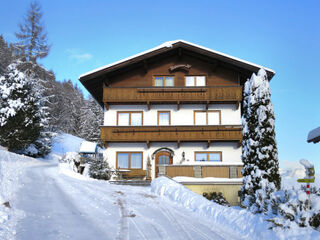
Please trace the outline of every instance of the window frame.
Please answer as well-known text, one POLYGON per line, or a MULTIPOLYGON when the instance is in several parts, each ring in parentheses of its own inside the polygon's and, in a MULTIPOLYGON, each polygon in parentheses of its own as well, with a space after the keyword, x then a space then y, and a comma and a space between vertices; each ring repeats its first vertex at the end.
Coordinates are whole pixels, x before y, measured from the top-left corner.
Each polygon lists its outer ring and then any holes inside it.
POLYGON ((222 151, 195 151, 194 154, 194 162, 220 162, 224 161, 222 159, 222 151), (212 153, 219 154, 220 156, 220 161, 210 161, 209 154, 211 154, 212 153), (207 160, 205 161, 197 161, 196 158, 196 154, 207 154, 207 160))
POLYGON ((156 88, 165 87, 174 87, 175 85, 175 75, 154 75, 153 78, 153 87, 158 87, 156 88), (165 83, 165 77, 173 77, 173 86, 166 86, 164 85, 165 83), (163 85, 162 86, 155 86, 155 78, 158 77, 162 77, 162 81, 163 85))
MULTIPOLYGON (((143 126, 143 111, 117 111, 117 126, 119 126, 119 114, 124 113, 128 113, 129 115, 129 125, 127 126, 143 126), (131 125, 131 114, 134 113, 141 113, 141 125, 131 125)), ((121 126, 125 126, 127 125, 123 125, 121 126)))
MULTIPOLYGON (((209 114, 207 113, 212 112, 218 112, 219 114, 219 124, 217 125, 221 125, 221 110, 194 110, 194 125, 197 126, 196 123, 196 113, 199 112, 206 112, 206 125, 208 125, 208 116, 209 114)), ((215 125, 210 125, 213 126, 215 125)), ((201 126, 200 124, 199 126, 201 126)))
POLYGON ((171 124, 171 111, 167 110, 169 111, 164 111, 160 110, 162 111, 157 111, 157 125, 160 126, 170 126, 171 124), (159 121, 160 113, 169 113, 169 124, 167 125, 159 125, 159 121))
POLYGON ((185 75, 184 78, 184 86, 187 87, 207 87, 207 75, 185 75), (196 83, 196 77, 205 77, 205 85, 203 86, 197 86, 196 83), (194 77, 194 86, 188 86, 186 85, 187 81, 186 78, 189 77, 194 77))
POLYGON ((136 151, 132 152, 127 152, 117 151, 116 154, 116 169, 131 169, 129 170, 143 169, 143 152, 136 151), (141 168, 131 168, 131 154, 135 154, 137 153, 141 154, 141 168), (128 154, 128 168, 119 168, 118 163, 118 155, 120 154, 128 154))

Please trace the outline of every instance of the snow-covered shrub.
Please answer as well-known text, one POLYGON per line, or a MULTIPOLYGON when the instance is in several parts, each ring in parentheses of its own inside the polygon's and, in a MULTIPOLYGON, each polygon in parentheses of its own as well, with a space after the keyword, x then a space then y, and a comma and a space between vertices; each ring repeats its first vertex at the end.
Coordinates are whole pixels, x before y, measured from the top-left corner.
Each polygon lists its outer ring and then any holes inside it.
POLYGON ((309 199, 303 187, 300 189, 292 189, 280 190, 271 194, 270 199, 271 199, 268 203, 269 209, 272 209, 272 212, 266 212, 264 213, 271 217, 268 221, 272 223, 274 227, 289 228, 294 227, 294 225, 301 227, 306 227, 310 226, 317 229, 320 224, 320 198, 317 194, 311 194, 309 199))
POLYGON ((78 172, 78 167, 80 164, 80 154, 76 152, 67 152, 60 160, 61 163, 66 163, 70 165, 73 170, 73 171, 78 172))
POLYGON ((214 192, 208 192, 210 193, 205 192, 204 191, 203 196, 209 200, 224 206, 230 206, 229 202, 226 200, 221 192, 218 193, 214 192))
POLYGON ((97 158, 99 159, 92 159, 90 162, 89 173, 90 177, 97 179, 105 180, 109 180, 111 176, 110 173, 110 168, 107 162, 101 158, 97 158))
POLYGON ((309 225, 310 214, 309 209, 310 204, 306 193, 301 190, 295 190, 291 190, 278 191, 280 192, 276 193, 281 197, 277 199, 278 213, 276 217, 271 220, 275 225, 275 226, 279 226, 285 228, 290 228, 290 222, 294 222, 298 224, 299 227, 305 227, 309 225))
POLYGON ((310 226, 316 229, 318 229, 320 225, 320 211, 316 213, 310 218, 309 223, 310 226))

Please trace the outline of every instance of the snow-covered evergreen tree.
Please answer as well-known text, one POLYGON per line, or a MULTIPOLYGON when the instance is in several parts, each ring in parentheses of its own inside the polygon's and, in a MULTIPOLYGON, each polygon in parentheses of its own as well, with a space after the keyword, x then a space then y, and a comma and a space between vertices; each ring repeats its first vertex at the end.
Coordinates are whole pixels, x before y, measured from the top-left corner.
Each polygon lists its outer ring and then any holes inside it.
POLYGON ((16 50, 19 55, 25 57, 27 62, 32 62, 36 63, 37 59, 47 57, 50 47, 47 42, 47 34, 44 29, 42 22, 42 13, 40 5, 36 2, 32 2, 28 11, 26 15, 23 23, 19 25, 19 32, 16 33, 16 37, 21 41, 15 44, 16 50))
POLYGON ((8 65, 12 63, 13 59, 13 50, 11 46, 6 42, 2 35, 0 35, 0 74, 4 72, 8 65))
MULTIPOLYGON (((51 150, 52 142, 52 136, 54 135, 51 129, 49 122, 50 120, 48 104, 49 100, 49 96, 46 93, 45 85, 46 81, 42 79, 47 75, 47 71, 44 69, 40 70, 44 72, 44 75, 39 74, 39 70, 37 71, 31 68, 26 70, 25 74, 28 78, 32 87, 33 94, 37 97, 38 101, 38 112, 40 119, 40 124, 41 128, 39 137, 36 141, 31 144, 24 150, 24 154, 34 157, 43 157, 48 154, 51 150)), ((36 64, 36 69, 42 68, 36 64)))
POLYGON ((90 162, 89 173, 90 177, 97 179, 108 180, 110 179, 110 168, 107 162, 107 161, 104 160, 100 158, 96 158, 98 159, 92 159, 90 162))
POLYGON ((29 80, 26 75, 18 70, 16 63, 12 63, 7 68, 4 74, 0 78, 0 132, 0 144, 12 151, 23 151, 28 146, 39 138, 41 129, 38 102, 39 99, 33 94, 32 87, 29 80))
POLYGON ((102 109, 91 96, 86 102, 82 109, 83 112, 81 116, 82 129, 81 130, 81 137, 87 139, 85 140, 97 142, 100 141, 100 125, 102 125, 103 117, 103 113, 102 109))
POLYGON ((245 84, 244 88, 243 111, 243 115, 242 119, 243 125, 242 160, 244 164, 243 170, 244 182, 243 186, 241 190, 242 194, 242 202, 244 206, 248 207, 254 212, 262 212, 271 211, 269 201, 270 194, 280 188, 280 181, 277 146, 275 139, 275 128, 274 123, 275 119, 272 105, 270 97, 271 97, 269 83, 265 70, 260 69, 257 75, 253 74, 251 78, 245 84))

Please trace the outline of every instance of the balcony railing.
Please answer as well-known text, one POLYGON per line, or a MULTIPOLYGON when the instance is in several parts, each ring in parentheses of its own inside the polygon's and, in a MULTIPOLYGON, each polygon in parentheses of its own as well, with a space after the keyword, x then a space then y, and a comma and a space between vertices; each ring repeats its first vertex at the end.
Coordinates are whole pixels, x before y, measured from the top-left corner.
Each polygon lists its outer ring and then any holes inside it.
POLYGON ((163 165, 159 166, 159 170, 158 174, 159 176, 164 175, 168 176, 172 178, 174 177, 181 176, 201 178, 213 177, 218 178, 241 178, 242 176, 241 170, 243 165, 242 163, 227 163, 229 164, 224 163, 218 164, 220 163, 214 163, 214 165, 199 164, 195 163, 194 164, 176 165, 163 165))
POLYGON ((176 142, 180 145, 180 142, 206 142, 209 144, 214 141, 236 141, 240 143, 242 139, 242 127, 239 125, 216 125, 212 126, 101 126, 101 138, 104 143, 113 142, 146 142, 147 144, 151 142, 176 142))
POLYGON ((120 88, 107 87, 103 89, 103 100, 106 106, 110 104, 120 104, 141 103, 145 103, 149 105, 153 103, 208 103, 206 104, 217 102, 234 102, 239 103, 242 99, 242 87, 234 86, 228 87, 183 87, 185 88, 177 87, 169 87, 163 88, 159 87, 141 88, 120 88))

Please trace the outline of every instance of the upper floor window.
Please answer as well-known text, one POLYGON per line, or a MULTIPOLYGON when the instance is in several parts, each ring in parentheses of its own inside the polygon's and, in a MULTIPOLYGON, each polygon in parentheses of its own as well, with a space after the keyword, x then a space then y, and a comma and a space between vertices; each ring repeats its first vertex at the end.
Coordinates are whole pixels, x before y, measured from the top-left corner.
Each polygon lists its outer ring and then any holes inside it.
POLYGON ((195 152, 195 161, 204 161, 217 162, 221 162, 222 160, 222 152, 195 152))
POLYGON ((143 113, 142 111, 126 112, 122 111, 118 111, 117 114, 117 125, 120 126, 139 126, 143 125, 143 113))
POLYGON ((158 111, 158 124, 159 126, 163 126, 170 125, 171 124, 171 120, 170 111, 158 111))
POLYGON ((186 76, 185 79, 185 85, 188 86, 206 86, 206 77, 204 76, 186 76))
POLYGON ((221 111, 219 110, 209 110, 205 111, 199 110, 195 110, 194 113, 194 125, 220 125, 221 123, 221 111))
POLYGON ((159 87, 173 87, 174 85, 174 76, 155 76, 154 79, 154 86, 159 87))

